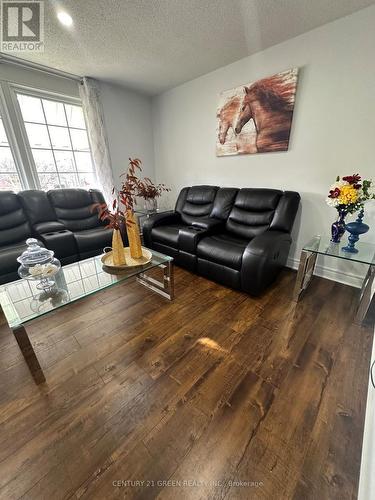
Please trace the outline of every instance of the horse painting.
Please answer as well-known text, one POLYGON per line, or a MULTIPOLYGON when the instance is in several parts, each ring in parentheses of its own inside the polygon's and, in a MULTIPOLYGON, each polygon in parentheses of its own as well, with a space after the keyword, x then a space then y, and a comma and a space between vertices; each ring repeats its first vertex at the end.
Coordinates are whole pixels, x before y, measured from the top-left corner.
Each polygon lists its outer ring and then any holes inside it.
POLYGON ((217 156, 236 154, 273 152, 288 150, 295 97, 298 69, 293 69, 258 81, 252 84, 248 84, 222 93, 219 108, 217 112, 218 123, 217 156))
POLYGON ((239 112, 241 103, 241 98, 238 96, 236 96, 231 99, 227 101, 224 105, 218 112, 217 118, 219 119, 218 136, 219 143, 223 145, 225 143, 229 129, 232 128, 233 133, 234 131, 239 112))

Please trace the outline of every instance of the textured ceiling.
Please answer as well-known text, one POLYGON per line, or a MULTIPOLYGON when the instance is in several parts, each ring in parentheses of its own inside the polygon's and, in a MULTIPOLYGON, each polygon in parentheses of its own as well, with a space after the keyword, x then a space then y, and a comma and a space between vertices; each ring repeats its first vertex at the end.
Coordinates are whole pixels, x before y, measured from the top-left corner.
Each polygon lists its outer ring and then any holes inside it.
POLYGON ((41 54, 21 54, 23 58, 76 74, 90 76, 136 89, 149 94, 155 94, 237 60, 375 3, 375 0, 60 0, 46 0, 45 5, 45 52, 41 54), (73 16, 74 24, 72 28, 64 28, 56 19, 57 10, 65 10, 73 16))

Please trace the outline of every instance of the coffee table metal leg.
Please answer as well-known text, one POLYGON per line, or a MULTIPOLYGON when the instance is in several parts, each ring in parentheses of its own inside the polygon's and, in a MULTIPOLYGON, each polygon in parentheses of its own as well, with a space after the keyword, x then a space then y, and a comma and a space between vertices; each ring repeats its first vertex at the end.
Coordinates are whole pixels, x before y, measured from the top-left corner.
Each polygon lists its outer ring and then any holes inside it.
POLYGON ((36 383, 40 384, 46 381, 45 377, 36 355, 24 326, 20 324, 20 326, 13 328, 12 330, 18 344, 27 364, 32 375, 36 383))
POLYGON ((373 295, 372 288, 375 276, 375 265, 370 265, 361 289, 359 302, 354 321, 355 324, 362 324, 365 318, 371 303, 373 295))
POLYGON ((303 250, 301 253, 301 256, 294 291, 293 301, 298 302, 303 292, 309 285, 313 276, 315 266, 317 257, 317 253, 303 250))
POLYGON ((163 271, 163 281, 160 281, 153 277, 148 276, 146 272, 140 274, 137 278, 138 282, 169 300, 174 300, 174 273, 173 262, 169 262, 159 266, 163 271))

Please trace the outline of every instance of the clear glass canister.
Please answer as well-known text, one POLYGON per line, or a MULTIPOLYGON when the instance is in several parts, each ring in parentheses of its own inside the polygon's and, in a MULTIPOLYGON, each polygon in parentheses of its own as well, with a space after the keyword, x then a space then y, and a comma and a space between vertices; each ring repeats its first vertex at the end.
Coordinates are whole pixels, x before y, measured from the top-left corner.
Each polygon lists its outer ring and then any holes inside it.
POLYGON ((60 262, 54 257, 54 252, 43 247, 41 247, 36 239, 31 238, 26 241, 27 248, 17 260, 21 265, 18 270, 18 273, 21 278, 29 280, 40 280, 40 285, 39 283, 36 288, 45 290, 49 289, 56 284, 51 278, 60 270, 61 266, 60 262))

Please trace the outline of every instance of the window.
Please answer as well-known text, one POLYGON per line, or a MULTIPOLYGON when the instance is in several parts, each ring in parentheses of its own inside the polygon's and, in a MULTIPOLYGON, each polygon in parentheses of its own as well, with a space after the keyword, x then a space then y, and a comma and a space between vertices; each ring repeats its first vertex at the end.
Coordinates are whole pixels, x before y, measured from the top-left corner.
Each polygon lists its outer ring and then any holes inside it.
POLYGON ((44 190, 59 188, 81 187, 87 189, 96 186, 96 178, 92 162, 90 150, 82 108, 78 105, 68 103, 16 92, 17 97, 27 138, 27 146, 32 155, 34 172, 35 176, 38 180, 40 188, 44 190))
POLYGON ((0 190, 8 190, 19 191, 22 187, 20 177, 18 173, 14 159, 13 154, 10 147, 2 118, 0 114, 0 190))
POLYGON ((1 80, 0 85, 0 190, 44 189, 81 187, 85 189, 99 187, 92 159, 82 107, 79 99, 45 91, 40 91, 1 80))

